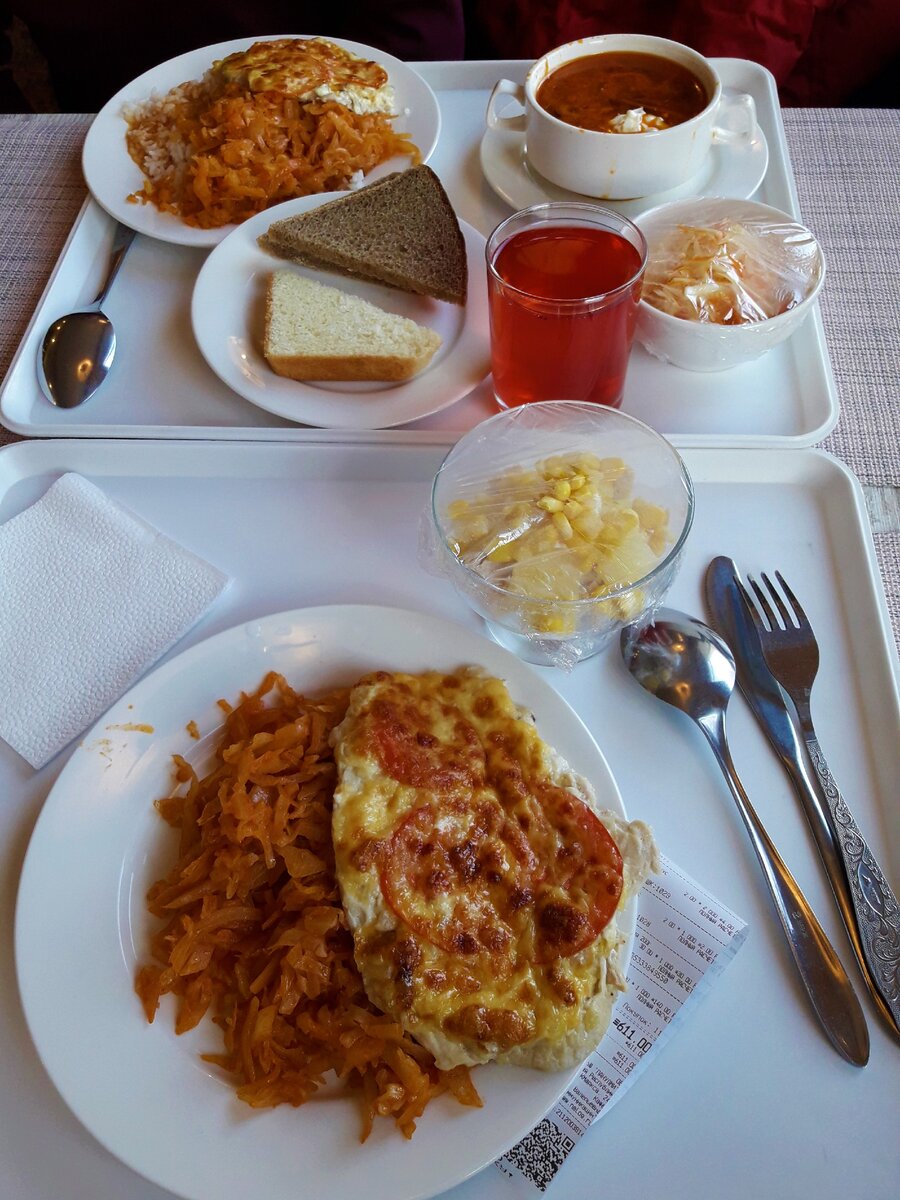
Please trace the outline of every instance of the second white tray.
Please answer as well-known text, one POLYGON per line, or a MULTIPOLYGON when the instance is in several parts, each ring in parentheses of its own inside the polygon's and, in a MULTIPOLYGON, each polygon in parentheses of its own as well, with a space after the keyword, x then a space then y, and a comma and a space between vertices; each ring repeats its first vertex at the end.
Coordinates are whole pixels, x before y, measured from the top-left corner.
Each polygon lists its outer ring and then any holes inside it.
MULTIPOLYGON (((88 202, 75 225, 0 393, 0 421, 15 432, 42 437, 212 438, 219 440, 335 440, 396 441, 397 431, 334 434, 291 423, 251 405, 220 382, 201 357, 191 333, 190 303, 194 280, 207 252, 137 237, 105 308, 116 327, 119 343, 114 368, 103 388, 85 405, 75 410, 57 410, 43 397, 36 380, 36 354, 50 321, 87 303, 96 295, 109 253, 113 222, 97 205, 88 202)), ((697 374, 660 362, 636 346, 629 368, 623 408, 685 446, 796 447, 818 443, 837 422, 838 404, 818 310, 795 336, 763 359, 725 373, 697 374)), ((511 212, 483 179, 479 157, 488 94, 499 77, 522 79, 529 64, 521 62, 420 63, 418 68, 437 92, 443 119, 442 134, 430 163, 439 174, 460 216, 485 234, 511 212)), ((740 59, 715 59, 725 86, 752 95, 769 149, 769 168, 756 197, 797 217, 799 214, 773 77, 762 66, 740 59)), ((404 441, 443 443, 496 411, 489 384, 484 382, 467 397, 435 416, 401 427, 404 441)))
MULTIPOLYGON (((749 937, 734 961, 634 1087, 571 1154, 552 1188, 560 1200, 598 1195, 598 1178, 613 1181, 623 1200, 770 1197, 891 1200, 896 1194, 896 1114, 900 1098, 896 1047, 861 993, 872 1037, 872 1061, 860 1072, 835 1055, 808 1008, 746 834, 704 739, 681 715, 648 696, 628 677, 614 648, 570 673, 535 667, 578 712, 607 756, 630 816, 649 820, 665 853, 749 923, 749 937)), ((0 523, 39 498, 60 472, 76 470, 147 521, 230 574, 234 580, 206 618, 170 652, 267 614, 309 605, 363 603, 415 608, 479 630, 482 623, 446 583, 427 574, 416 561, 417 525, 443 452, 440 447, 166 443, 53 439, 26 442, 0 450, 0 523)), ((690 450, 684 456, 697 488, 696 520, 669 603, 702 615, 702 575, 712 556, 729 553, 747 570, 782 568, 811 616, 822 646, 822 666, 813 697, 817 728, 840 786, 890 879, 900 868, 896 796, 900 762, 898 669, 859 486, 846 469, 820 451, 690 450)), ((0 931, 8 968, 0 974, 0 1102, 0 1196, 13 1200, 164 1199, 166 1193, 133 1175, 83 1130, 58 1098, 31 1045, 14 981, 12 921, 21 858, 45 796, 69 754, 87 753, 75 743, 37 773, 0 741, 0 931)), ((728 715, 733 755, 755 805, 860 990, 857 971, 806 825, 788 782, 740 695, 728 715)), ((508 1182, 491 1168, 451 1193, 453 1200, 509 1200, 508 1182)), ((297 1200, 317 1200, 298 1177, 297 1200)), ((110 738, 147 736, 110 730, 110 738)))

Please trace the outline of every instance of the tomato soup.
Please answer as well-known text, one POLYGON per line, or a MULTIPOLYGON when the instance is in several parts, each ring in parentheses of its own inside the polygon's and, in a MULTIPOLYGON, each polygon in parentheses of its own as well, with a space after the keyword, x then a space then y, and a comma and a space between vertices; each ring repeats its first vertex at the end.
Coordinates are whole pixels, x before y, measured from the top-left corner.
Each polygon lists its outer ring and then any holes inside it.
POLYGON ((570 125, 598 132, 618 132, 613 121, 632 110, 641 108, 654 119, 653 128, 665 128, 685 122, 703 111, 710 99, 702 83, 692 71, 673 60, 657 55, 635 52, 609 51, 570 60, 554 70, 537 89, 536 101, 549 114, 570 125))
POLYGON ((616 406, 621 403, 627 362, 635 330, 644 258, 634 245, 619 233, 589 225, 537 225, 517 233, 501 244, 490 261, 489 282, 492 359, 495 393, 499 402, 506 407, 537 401, 560 399, 582 400, 616 406))

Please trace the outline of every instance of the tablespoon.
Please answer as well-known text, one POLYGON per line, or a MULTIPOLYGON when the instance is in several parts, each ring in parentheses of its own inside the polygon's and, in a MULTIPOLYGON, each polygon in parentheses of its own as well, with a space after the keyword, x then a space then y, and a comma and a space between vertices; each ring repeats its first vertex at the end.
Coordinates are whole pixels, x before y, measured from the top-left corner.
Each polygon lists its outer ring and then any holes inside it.
POLYGON ((864 1066, 869 1058, 869 1036, 862 1009, 841 963, 803 895, 774 846, 748 798, 735 769, 726 738, 725 713, 735 685, 735 661, 728 647, 711 628, 683 613, 662 608, 653 623, 639 631, 628 627, 621 634, 621 650, 628 670, 645 689, 691 718, 705 735, 728 782, 763 871, 800 977, 819 1020, 836 1050, 853 1065, 864 1066))
POLYGON ((38 376, 43 393, 52 404, 63 408, 73 408, 87 400, 105 380, 112 364, 116 348, 116 337, 112 323, 101 310, 127 251, 135 237, 135 230, 117 223, 107 275, 96 299, 87 308, 60 317, 51 324, 44 338, 38 360, 38 376))

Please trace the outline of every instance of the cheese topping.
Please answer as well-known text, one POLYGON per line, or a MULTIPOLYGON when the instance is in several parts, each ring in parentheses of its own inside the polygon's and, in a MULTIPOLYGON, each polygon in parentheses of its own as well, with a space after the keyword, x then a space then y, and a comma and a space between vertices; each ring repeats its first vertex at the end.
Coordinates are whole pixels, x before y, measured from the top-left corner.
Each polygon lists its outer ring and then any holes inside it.
POLYGON ((229 83, 237 83, 242 89, 257 92, 273 91, 306 102, 318 100, 336 102, 361 115, 374 112, 393 113, 395 105, 393 89, 389 86, 387 72, 379 64, 364 59, 324 39, 280 39, 255 43, 248 50, 237 52, 213 64, 212 70, 229 83))
MULTIPOLYGON (((509 696, 503 683, 470 670, 448 675, 375 675, 355 688, 346 720, 334 735, 339 777, 333 823, 337 875, 355 942, 356 958, 371 999, 432 1051, 441 1067, 487 1060, 541 1043, 563 1041, 584 1019, 585 1008, 607 984, 607 959, 622 940, 613 918, 624 893, 626 865, 612 832, 587 803, 564 785, 565 768, 509 696)), ((625 837, 629 875, 640 839, 625 837)))

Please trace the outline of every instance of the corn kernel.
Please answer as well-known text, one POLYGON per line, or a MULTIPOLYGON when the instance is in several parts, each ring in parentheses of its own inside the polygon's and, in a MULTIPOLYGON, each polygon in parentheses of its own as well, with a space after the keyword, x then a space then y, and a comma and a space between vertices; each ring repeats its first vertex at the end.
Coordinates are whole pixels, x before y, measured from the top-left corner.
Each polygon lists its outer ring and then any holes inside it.
POLYGON ((558 481, 554 488, 554 494, 557 499, 563 501, 567 500, 571 494, 571 484, 565 479, 558 481))
POLYGON ((606 601, 603 606, 604 610, 611 619, 626 621, 635 619, 643 609, 644 597, 641 588, 634 591, 606 601))
POLYGON ((568 519, 562 512, 554 512, 552 515, 552 520, 555 527, 562 538, 566 541, 570 541, 575 534, 568 519))
POLYGON ((526 491, 538 481, 535 473, 519 470, 510 470, 497 480, 498 490, 526 491))
POLYGON ((601 461, 596 454, 589 452, 579 454, 576 460, 576 464, 580 469, 585 471, 592 470, 596 470, 601 466, 601 461))
POLYGON ((567 518, 572 519, 578 516, 582 511, 582 505, 577 501, 569 499, 563 506, 563 511, 567 518))
POLYGON ((534 620, 535 631, 550 634, 568 634, 575 631, 574 617, 560 612, 552 613, 539 613, 534 620))
POLYGON ((537 501, 537 506, 552 514, 561 513, 563 506, 561 500, 551 496, 547 495, 537 501))
POLYGON ((586 478, 584 474, 574 474, 569 481, 572 492, 576 492, 585 486, 586 478))
POLYGON ((564 460, 558 457, 550 457, 542 465, 543 472, 546 479, 561 479, 566 477, 569 473, 568 467, 564 460))
POLYGON ((603 544, 610 545, 620 544, 630 534, 638 530, 640 523, 637 513, 633 509, 621 507, 607 513, 600 540, 603 544))
POLYGON ((628 469, 625 463, 621 458, 615 457, 608 457, 601 460, 598 465, 601 474, 606 478, 611 479, 616 478, 625 473, 628 469))
POLYGON ((647 529, 662 528, 668 524, 668 514, 666 510, 659 506, 648 502, 640 498, 635 498, 632 502, 631 508, 638 514, 642 528, 647 529))

